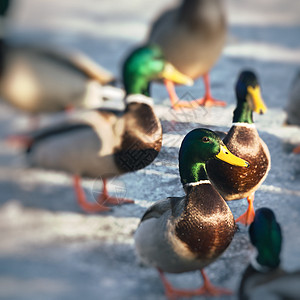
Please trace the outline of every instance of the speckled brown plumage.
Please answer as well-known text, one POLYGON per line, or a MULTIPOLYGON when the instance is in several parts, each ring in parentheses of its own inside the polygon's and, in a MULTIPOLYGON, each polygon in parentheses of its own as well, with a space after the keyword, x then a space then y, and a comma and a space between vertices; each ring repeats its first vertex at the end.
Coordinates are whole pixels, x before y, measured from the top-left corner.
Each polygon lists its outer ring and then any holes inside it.
POLYGON ((250 163, 250 167, 246 168, 242 168, 230 165, 216 159, 210 160, 207 164, 207 171, 210 179, 216 187, 225 200, 233 200, 245 198, 255 191, 264 180, 270 168, 270 155, 268 149, 262 140, 261 140, 255 127, 241 126, 233 126, 223 141, 230 151, 237 156, 244 159, 250 163))
POLYGON ((203 184, 200 186, 195 186, 187 187, 186 206, 183 213, 177 223, 175 228, 177 237, 187 245, 191 252, 197 255, 202 260, 212 260, 219 256, 229 245, 234 235, 236 228, 233 216, 229 208, 224 200, 211 184, 203 184))

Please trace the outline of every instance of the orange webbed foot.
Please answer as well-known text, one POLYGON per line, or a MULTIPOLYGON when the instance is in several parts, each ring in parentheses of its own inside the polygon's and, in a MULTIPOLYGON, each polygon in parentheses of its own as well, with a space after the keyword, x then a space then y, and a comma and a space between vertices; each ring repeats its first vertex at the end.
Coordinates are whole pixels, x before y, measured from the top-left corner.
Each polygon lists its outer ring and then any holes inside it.
POLYGON ((216 106, 220 107, 224 107, 228 104, 224 101, 218 100, 213 98, 210 96, 208 97, 206 97, 198 99, 191 101, 191 105, 196 106, 196 105, 199 106, 212 107, 216 106))
POLYGON ((166 278, 164 274, 161 270, 158 270, 165 289, 165 294, 168 300, 174 300, 180 297, 190 297, 202 295, 210 296, 231 295, 232 295, 232 291, 228 290, 228 289, 216 287, 211 284, 204 271, 202 269, 201 272, 204 282, 204 283, 202 287, 198 289, 190 290, 175 289, 169 282, 166 278))
POLYGON ((106 212, 111 210, 110 208, 100 204, 96 202, 94 203, 88 202, 85 195, 84 191, 81 185, 81 180, 80 176, 76 175, 74 175, 73 180, 75 193, 77 197, 78 204, 81 208, 84 211, 88 213, 106 212))
POLYGON ((255 216, 254 205, 253 207, 254 196, 254 192, 253 194, 247 197, 248 204, 248 208, 247 208, 246 212, 236 219, 235 221, 240 223, 246 226, 250 225, 253 221, 255 216))

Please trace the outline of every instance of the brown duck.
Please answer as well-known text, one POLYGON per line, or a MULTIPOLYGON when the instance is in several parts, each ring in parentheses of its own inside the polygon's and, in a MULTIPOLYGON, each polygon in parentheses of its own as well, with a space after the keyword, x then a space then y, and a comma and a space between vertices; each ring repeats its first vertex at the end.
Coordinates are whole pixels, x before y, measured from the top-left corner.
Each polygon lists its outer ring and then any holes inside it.
POLYGON ((256 75, 250 71, 243 71, 240 75, 236 85, 237 105, 234 113, 232 126, 223 140, 225 144, 232 153, 246 160, 250 163, 250 167, 246 169, 237 168, 233 166, 228 165, 216 160, 210 160, 207 164, 207 171, 210 179, 226 201, 241 199, 247 197, 248 204, 248 208, 246 212, 236 220, 246 225, 250 224, 253 220, 255 214, 253 206, 254 194, 265 179, 270 169, 271 163, 270 154, 268 148, 259 135, 253 121, 252 115, 253 111, 261 114, 266 111, 266 107, 261 97, 260 88, 256 75))

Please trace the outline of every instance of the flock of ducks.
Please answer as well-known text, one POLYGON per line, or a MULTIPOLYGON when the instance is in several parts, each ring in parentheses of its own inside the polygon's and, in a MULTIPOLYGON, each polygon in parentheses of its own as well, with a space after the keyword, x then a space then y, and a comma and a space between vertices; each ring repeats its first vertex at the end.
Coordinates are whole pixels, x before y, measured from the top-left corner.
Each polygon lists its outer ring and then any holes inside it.
MULTIPOLYGON (((123 63, 122 76, 124 87, 124 110, 108 109, 101 107, 101 100, 106 100, 105 88, 113 88, 114 77, 107 71, 88 58, 79 53, 63 53, 35 47, 18 47, 9 45, 2 36, 0 42, 0 97, 17 108, 32 114, 61 111, 71 108, 76 109, 66 116, 65 120, 56 125, 33 131, 22 137, 30 165, 40 168, 65 171, 73 176, 75 193, 79 204, 84 211, 91 212, 110 211, 110 205, 134 202, 130 199, 116 199, 108 194, 106 183, 108 178, 141 169, 152 163, 162 148, 162 126, 153 109, 153 102, 150 96, 150 85, 152 81, 163 80, 167 88, 174 109, 207 105, 225 106, 225 102, 217 100, 211 96, 208 73, 222 51, 226 35, 226 24, 222 0, 184 0, 181 6, 163 13, 153 25, 146 44, 132 51, 123 63), (178 101, 173 83, 191 85, 200 75, 205 79, 205 96, 191 101, 178 101), (96 203, 90 203, 86 198, 80 182, 82 176, 103 178, 103 190, 96 203)), ((253 206, 254 194, 265 179, 270 169, 271 160, 268 148, 259 136, 253 121, 253 113, 263 114, 267 109, 262 99, 258 80, 254 72, 246 70, 240 74, 236 84, 237 105, 234 111, 232 126, 227 133, 216 132, 203 128, 194 129, 186 135, 179 150, 179 172, 185 196, 168 198, 157 202, 147 209, 135 233, 136 253, 142 261, 158 270, 168 299, 201 295, 221 295, 232 294, 228 289, 213 287, 203 269, 218 258, 229 246, 237 229, 237 221, 249 227, 250 241, 258 252, 244 273, 239 292, 239 299, 299 299, 299 272, 287 273, 280 268, 281 230, 273 212, 267 208, 260 208, 255 212, 253 206), (169 283, 164 273, 181 273, 200 269, 204 283, 201 288, 189 291, 176 289, 169 283), (226 201, 248 198, 248 210, 235 220, 226 201)), ((5 15, 9 1, 1 1, 1 16, 5 15)))

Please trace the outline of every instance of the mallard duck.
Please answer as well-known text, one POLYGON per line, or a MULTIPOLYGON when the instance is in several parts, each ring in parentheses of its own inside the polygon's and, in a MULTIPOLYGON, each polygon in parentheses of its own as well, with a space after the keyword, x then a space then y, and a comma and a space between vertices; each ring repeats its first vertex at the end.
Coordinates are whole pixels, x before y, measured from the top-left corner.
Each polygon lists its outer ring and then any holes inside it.
POLYGON ((225 13, 222 0, 184 0, 180 6, 166 11, 155 21, 150 31, 148 39, 148 44, 156 44, 160 46, 167 60, 175 66, 179 71, 193 79, 203 76, 205 87, 205 94, 203 98, 191 102, 179 101, 175 91, 174 84, 169 80, 165 80, 165 84, 168 91, 173 108, 184 107, 190 107, 198 105, 216 106, 226 106, 225 102, 213 99, 211 95, 209 77, 208 73, 219 57, 225 43, 227 29, 225 17, 225 13))
POLYGON ((252 117, 253 112, 262 114, 266 112, 266 107, 262 99, 259 84, 256 75, 251 71, 243 71, 240 75, 236 85, 237 105, 233 115, 233 124, 223 141, 224 143, 232 153, 246 160, 250 163, 250 167, 246 169, 234 167, 217 160, 210 160, 207 165, 207 171, 210 179, 215 186, 226 201, 241 199, 247 197, 248 205, 247 211, 235 221, 246 225, 250 224, 253 220, 255 212, 253 206, 254 194, 265 179, 270 169, 271 163, 270 153, 267 146, 259 136, 252 117))
POLYGON ((254 221, 249 228, 249 234, 251 242, 257 251, 257 256, 253 258, 250 264, 245 271, 239 289, 239 300, 255 300, 259 299, 272 300, 282 300, 286 299, 293 300, 298 300, 300 293, 300 271, 289 273, 283 270, 280 266, 280 255, 282 243, 282 235, 280 225, 277 221, 275 216, 272 210, 268 208, 261 208, 256 211, 254 221))
POLYGON ((231 154, 219 137, 212 130, 202 129, 195 129, 186 135, 181 145, 179 153, 179 172, 186 195, 182 197, 171 197, 157 202, 146 211, 135 234, 135 245, 137 254, 143 262, 158 269, 166 291, 166 295, 172 299, 177 296, 191 296, 205 294, 216 295, 229 292, 226 290, 213 287, 205 275, 203 269, 223 253, 230 243, 236 230, 234 218, 227 204, 210 182, 207 175, 205 163, 210 160, 216 158, 240 167, 248 167, 248 162, 231 154), (173 273, 181 273, 200 269, 204 280, 204 287, 193 291, 187 291, 174 289, 164 276, 164 272, 173 273))
POLYGON ((90 212, 106 211, 110 209, 104 204, 111 204, 132 203, 132 200, 109 197, 107 192, 106 179, 143 168, 150 164, 156 157, 160 151, 162 140, 162 130, 160 122, 154 113, 152 105, 152 99, 143 95, 131 95, 126 98, 126 107, 124 111, 102 109, 76 112, 67 116, 70 121, 51 128, 43 129, 32 135, 29 140, 27 152, 28 160, 31 166, 36 167, 64 171, 74 175, 74 186, 78 201, 83 210, 90 212), (103 179, 103 190, 96 204, 87 202, 80 184, 81 176, 103 179))

